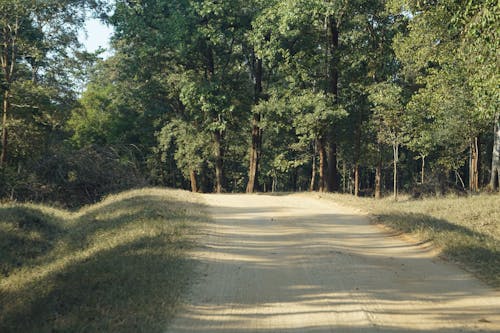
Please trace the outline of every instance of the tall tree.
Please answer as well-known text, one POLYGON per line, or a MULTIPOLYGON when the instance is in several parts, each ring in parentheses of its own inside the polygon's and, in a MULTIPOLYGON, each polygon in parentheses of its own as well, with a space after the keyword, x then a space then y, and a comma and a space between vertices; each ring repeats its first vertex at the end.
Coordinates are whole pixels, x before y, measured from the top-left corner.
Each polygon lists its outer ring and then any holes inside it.
MULTIPOLYGON (((53 86, 44 90, 44 94, 48 97, 55 85, 61 85, 70 72, 67 67, 63 69, 56 64, 69 65, 69 60, 72 54, 68 49, 78 47, 78 29, 83 23, 86 7, 97 4, 94 2, 69 0, 59 1, 54 0, 44 1, 10 0, 1 0, 0 5, 0 53, 2 101, 2 132, 0 162, 0 166, 4 166, 8 158, 9 134, 10 120, 13 116, 12 111, 39 110, 38 105, 23 103, 12 103, 27 84, 32 84, 32 90, 42 91, 44 86, 53 86)), ((52 98, 57 99, 57 94, 53 94, 52 98)), ((71 93, 67 89, 65 93, 71 93)))
POLYGON ((404 143, 406 134, 403 130, 404 126, 404 104, 402 100, 402 89, 394 83, 381 83, 374 86, 370 98, 374 106, 375 112, 374 117, 379 129, 378 135, 380 141, 391 145, 393 152, 393 189, 394 199, 398 200, 398 172, 399 150, 402 143, 404 143))

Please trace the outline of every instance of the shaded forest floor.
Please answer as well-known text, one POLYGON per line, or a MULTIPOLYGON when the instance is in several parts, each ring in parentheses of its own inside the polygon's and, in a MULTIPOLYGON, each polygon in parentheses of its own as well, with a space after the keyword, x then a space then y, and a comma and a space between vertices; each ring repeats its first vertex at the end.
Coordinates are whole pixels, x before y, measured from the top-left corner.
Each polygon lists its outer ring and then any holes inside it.
POLYGON ((193 264, 186 254, 186 250, 193 246, 197 222, 208 219, 200 197, 184 191, 156 189, 141 189, 110 196, 99 203, 71 212, 35 204, 0 204, 0 332, 159 332, 164 329, 189 281, 193 264))
POLYGON ((486 194, 467 197, 433 197, 422 199, 401 198, 397 203, 390 198, 379 200, 368 198, 357 198, 351 195, 329 194, 320 194, 321 197, 345 205, 357 208, 373 217, 373 221, 387 226, 396 231, 408 234, 423 242, 431 242, 444 257, 462 265, 481 279, 496 288, 500 288, 500 195, 490 195, 486 194))

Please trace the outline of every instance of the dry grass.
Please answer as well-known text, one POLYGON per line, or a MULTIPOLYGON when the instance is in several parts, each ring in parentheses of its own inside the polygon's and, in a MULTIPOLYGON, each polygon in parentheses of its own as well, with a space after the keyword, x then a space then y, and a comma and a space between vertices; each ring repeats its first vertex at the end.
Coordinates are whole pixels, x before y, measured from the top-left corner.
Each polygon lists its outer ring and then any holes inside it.
POLYGON ((40 205, 0 205, 0 332, 159 332, 163 331, 188 283, 193 265, 186 255, 186 249, 192 246, 197 222, 206 220, 207 216, 200 197, 187 192, 161 189, 142 189, 111 196, 96 205, 85 207, 74 213, 40 205))
POLYGON ((325 194, 324 197, 344 205, 355 207, 372 215, 376 221, 392 228, 412 235, 423 241, 431 241, 441 252, 445 257, 462 264, 484 281, 497 288, 500 288, 500 195, 486 195, 488 194, 468 197, 442 197, 428 198, 421 200, 413 200, 409 198, 403 198, 396 202, 389 198, 378 200, 370 198, 357 198, 349 195, 325 194))

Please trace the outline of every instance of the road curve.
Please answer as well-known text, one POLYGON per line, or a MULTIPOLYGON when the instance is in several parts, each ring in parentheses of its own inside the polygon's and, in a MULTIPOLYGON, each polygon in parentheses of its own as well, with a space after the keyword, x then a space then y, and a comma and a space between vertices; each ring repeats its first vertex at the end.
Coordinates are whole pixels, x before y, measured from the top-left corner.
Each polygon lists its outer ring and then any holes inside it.
POLYGON ((459 268, 434 257, 432 251, 391 236, 370 224, 367 218, 347 208, 305 194, 279 196, 257 195, 205 195, 215 220, 205 226, 202 245, 191 254, 198 263, 196 277, 190 295, 166 332, 172 333, 328 332, 500 332, 500 293, 489 288, 459 268))

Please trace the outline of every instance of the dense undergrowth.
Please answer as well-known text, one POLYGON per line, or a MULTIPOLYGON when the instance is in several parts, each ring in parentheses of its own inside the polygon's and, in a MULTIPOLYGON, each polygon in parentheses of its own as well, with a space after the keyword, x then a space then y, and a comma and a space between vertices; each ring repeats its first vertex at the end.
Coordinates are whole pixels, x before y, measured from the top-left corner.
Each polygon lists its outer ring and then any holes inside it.
POLYGON ((186 249, 193 245, 196 223, 207 218, 204 207, 198 196, 183 191, 154 189, 141 189, 110 196, 101 202, 72 212, 35 204, 6 204, 0 206, 0 332, 161 332, 172 315, 183 291, 187 285, 193 265, 185 254, 186 249))
POLYGON ((349 195, 325 194, 324 197, 345 205, 356 207, 372 215, 375 221, 395 229, 412 235, 423 241, 430 241, 441 251, 442 255, 463 265, 484 281, 497 288, 500 288, 500 195, 488 194, 466 197, 449 196, 445 197, 431 197, 419 200, 404 198, 396 202, 389 198, 378 200, 370 198, 357 198, 349 195))

